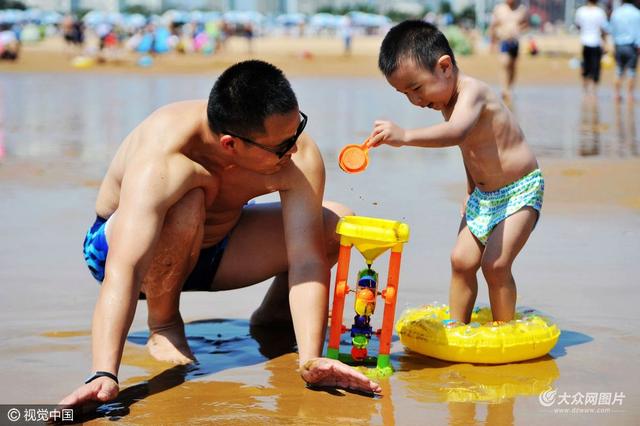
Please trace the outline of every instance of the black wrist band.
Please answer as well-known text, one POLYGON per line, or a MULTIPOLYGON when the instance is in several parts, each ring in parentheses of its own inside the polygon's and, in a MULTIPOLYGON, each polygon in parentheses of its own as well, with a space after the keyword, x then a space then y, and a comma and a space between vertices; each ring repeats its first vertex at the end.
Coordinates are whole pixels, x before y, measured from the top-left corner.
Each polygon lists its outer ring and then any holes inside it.
POLYGON ((96 371, 93 375, 86 379, 84 383, 87 384, 100 377, 108 377, 115 381, 117 385, 118 384, 119 384, 117 376, 109 372, 105 371, 96 371))

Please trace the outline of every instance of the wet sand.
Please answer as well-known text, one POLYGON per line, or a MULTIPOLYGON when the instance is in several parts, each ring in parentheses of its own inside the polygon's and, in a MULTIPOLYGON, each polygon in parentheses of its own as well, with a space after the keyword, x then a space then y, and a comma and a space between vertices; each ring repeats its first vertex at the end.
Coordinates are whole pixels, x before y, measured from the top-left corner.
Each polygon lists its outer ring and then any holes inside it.
MULTIPOLYGON (((181 301, 189 341, 201 364, 191 367, 173 367, 153 361, 144 349, 146 306, 141 301, 125 349, 121 371, 122 391, 119 400, 87 415, 88 420, 120 419, 127 424, 380 424, 389 425, 448 424, 636 424, 640 413, 640 399, 637 387, 640 353, 637 310, 640 242, 640 159, 638 155, 638 109, 617 111, 608 88, 602 88, 595 117, 593 105, 582 107, 577 82, 568 88, 540 86, 535 78, 518 87, 514 108, 545 172, 547 190, 542 219, 513 269, 519 288, 518 305, 535 307, 553 317, 563 330, 559 341, 548 357, 504 366, 480 366, 447 363, 405 352, 396 338, 391 348, 395 375, 381 381, 384 393, 378 399, 342 391, 306 389, 296 370, 292 336, 289 330, 252 330, 246 322, 267 288, 267 283, 232 292, 185 294, 181 301), (549 388, 561 393, 623 393, 622 404, 567 407, 605 409, 602 413, 559 413, 539 403, 538 395, 549 388), (537 96, 545 97, 560 111, 576 111, 559 116, 537 96)), ((90 320, 98 289, 83 263, 80 244, 91 219, 97 186, 119 141, 133 125, 157 105, 195 95, 210 85, 210 78, 172 76, 138 77, 95 74, 67 77, 54 74, 9 74, 0 81, 0 134, 6 155, 0 160, 0 281, 3 285, 0 312, 1 403, 55 403, 81 382, 90 369, 90 320), (76 90, 75 104, 60 102, 69 91, 76 90)), ((403 260, 396 317, 407 307, 447 299, 449 274, 448 256, 454 240, 464 188, 464 173, 457 150, 390 150, 373 152, 369 168, 363 175, 346 176, 336 166, 338 147, 365 135, 370 121, 380 115, 395 116, 409 124, 439 122, 437 114, 409 109, 402 99, 392 97, 377 78, 365 79, 294 77, 292 82, 311 119, 308 130, 321 146, 327 168, 326 197, 351 205, 359 214, 407 221, 412 231, 403 260)), ((486 286, 481 278, 478 303, 488 303, 486 286)), ((374 265, 385 278, 387 257, 383 256, 374 265)), ((352 275, 360 266, 356 254, 352 255, 352 275)), ((383 314, 376 311, 374 329, 383 314)))

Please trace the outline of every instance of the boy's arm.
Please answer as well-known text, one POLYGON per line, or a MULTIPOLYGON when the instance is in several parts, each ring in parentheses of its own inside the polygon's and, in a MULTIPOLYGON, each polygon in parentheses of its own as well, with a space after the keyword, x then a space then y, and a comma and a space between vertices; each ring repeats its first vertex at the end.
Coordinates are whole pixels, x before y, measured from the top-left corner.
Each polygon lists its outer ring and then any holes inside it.
POLYGON ((448 121, 430 127, 407 130, 402 129, 392 122, 379 120, 374 123, 374 129, 367 144, 370 148, 383 144, 395 146, 412 146, 434 148, 456 146, 462 142, 477 122, 484 107, 484 96, 480 87, 476 84, 468 84, 467 88, 460 92, 451 116, 448 121))
POLYGON ((329 296, 330 266, 327 261, 324 234, 322 202, 325 180, 324 165, 318 148, 307 135, 302 134, 299 150, 287 176, 287 189, 281 191, 281 196, 286 247, 289 266, 288 274, 289 284, 289 301, 298 348, 301 373, 304 380, 315 385, 337 386, 370 392, 380 392, 379 386, 360 373, 339 361, 320 358, 324 341, 329 296))
MULTIPOLYGON (((117 376, 121 360, 125 339, 134 316, 143 277, 152 259, 153 248, 159 237, 166 212, 181 196, 175 183, 176 179, 168 178, 172 173, 169 166, 162 160, 156 161, 148 160, 137 169, 129 165, 129 171, 123 179, 117 216, 111 225, 109 236, 109 250, 105 270, 105 278, 101 286, 93 317, 92 334, 93 370, 109 372, 117 376)), ((91 382, 83 385, 60 402, 61 405, 76 405, 92 400, 106 401, 118 395, 118 388, 114 381, 107 377, 101 377, 91 382)))

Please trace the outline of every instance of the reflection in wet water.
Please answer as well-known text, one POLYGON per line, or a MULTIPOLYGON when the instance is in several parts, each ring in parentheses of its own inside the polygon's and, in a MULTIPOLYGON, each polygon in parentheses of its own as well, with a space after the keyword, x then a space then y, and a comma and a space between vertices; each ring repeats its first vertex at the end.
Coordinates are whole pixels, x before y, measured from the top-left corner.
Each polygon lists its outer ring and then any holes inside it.
MULTIPOLYGON (((123 364, 143 369, 147 374, 127 380, 116 400, 106 404, 84 407, 83 421, 105 417, 141 424, 151 424, 160 417, 170 423, 198 422, 207 419, 232 423, 238 419, 284 423, 304 421, 304 424, 407 424, 403 413, 396 410, 395 405, 407 406, 407 400, 414 400, 427 410, 433 404, 448 404, 448 424, 514 424, 514 403, 520 397, 534 397, 553 387, 560 375, 555 359, 550 356, 524 362, 505 365, 475 365, 444 362, 402 350, 392 352, 392 363, 396 371, 392 377, 382 381, 383 397, 370 398, 340 390, 321 389, 316 391, 304 388, 296 370, 295 336, 292 328, 250 327, 247 320, 205 320, 186 324, 186 333, 191 347, 198 360, 197 364, 166 369, 166 364, 154 362, 142 346, 149 335, 145 332, 130 333, 128 341, 135 344, 124 352, 123 364), (242 369, 260 364, 260 368, 242 369)), ((592 341, 590 337, 577 332, 564 330, 554 357, 565 356, 567 347, 592 341)), ((52 333, 57 339, 79 333, 52 333)))
POLYGON ((581 156, 596 156, 600 154, 601 144, 601 134, 605 132, 609 126, 605 123, 600 123, 600 117, 598 100, 596 96, 588 95, 584 95, 581 104, 580 142, 577 153, 581 156))
POLYGON ((635 104, 631 102, 613 102, 613 108, 615 125, 613 129, 609 123, 602 120, 601 115, 602 102, 595 96, 587 94, 582 97, 580 115, 581 113, 580 134, 578 149, 578 155, 583 157, 596 156, 619 157, 619 158, 637 156, 639 142, 637 138, 636 129, 635 104))
POLYGON ((636 119, 635 102, 616 102, 615 105, 616 127, 618 134, 618 139, 620 142, 619 156, 623 157, 628 156, 638 156, 640 141, 638 138, 636 130, 636 119))
MULTIPOLYGON (((0 153, 3 140, 7 156, 21 159, 62 161, 89 172, 89 177, 100 176, 112 154, 126 134, 152 111, 164 104, 180 100, 206 97, 215 77, 121 76, 89 75, 5 74, 0 82, 0 153), (52 77, 57 81, 55 85, 50 84, 52 77)), ((616 104, 603 94, 600 99, 581 99, 579 87, 522 87, 512 106, 529 141, 539 156, 567 157, 600 155, 620 157, 638 155, 638 141, 635 129, 638 118, 633 103, 616 104)), ((334 161, 340 148, 348 143, 361 142, 370 131, 373 120, 383 117, 392 119, 406 127, 426 126, 443 120, 438 113, 413 107, 381 79, 323 79, 320 85, 316 79, 301 78, 292 80, 300 103, 310 118, 308 130, 319 143, 329 163, 334 161)), ((378 153, 372 161, 402 161, 412 156, 420 155, 420 161, 438 161, 434 155, 424 157, 414 150, 386 150, 378 153)), ((460 155, 454 150, 445 155, 460 155)))

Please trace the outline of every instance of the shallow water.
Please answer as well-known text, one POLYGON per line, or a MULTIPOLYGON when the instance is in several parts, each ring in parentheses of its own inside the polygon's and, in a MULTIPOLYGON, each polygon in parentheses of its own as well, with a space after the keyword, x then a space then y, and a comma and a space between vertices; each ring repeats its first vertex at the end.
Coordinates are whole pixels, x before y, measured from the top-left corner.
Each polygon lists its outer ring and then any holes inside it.
MULTIPOLYGON (((563 196, 590 197, 590 188, 570 187, 570 180, 600 164, 637 164, 639 137, 636 131, 640 111, 624 105, 617 107, 605 87, 597 100, 584 98, 577 87, 519 87, 513 107, 542 166, 571 163, 549 180, 549 200, 539 225, 513 269, 519 288, 519 305, 533 306, 554 317, 563 331, 558 344, 546 358, 502 366, 477 366, 445 363, 405 352, 398 340, 392 344, 392 362, 397 373, 382 381, 384 397, 375 399, 353 393, 307 390, 297 374, 292 335, 286 330, 270 332, 251 330, 246 320, 265 292, 266 284, 227 293, 183 295, 182 308, 190 344, 200 361, 197 366, 171 368, 151 360, 144 349, 146 308, 141 302, 126 347, 121 375, 124 385, 120 400, 87 416, 105 415, 131 423, 176 423, 369 424, 452 424, 634 424, 640 415, 640 398, 636 387, 640 355, 637 311, 640 240, 639 210, 612 203, 594 202, 568 207, 561 203, 563 196), (624 393, 622 405, 569 406, 610 410, 604 413, 555 412, 562 405, 543 407, 537 396, 548 388, 567 393, 624 393), (551 196, 566 181, 571 189, 568 193, 551 196)), ((86 227, 92 219, 96 188, 120 140, 153 109, 168 102, 206 96, 214 78, 41 74, 3 74, 0 79, 0 215, 0 282, 3 286, 0 302, 0 379, 13 385, 0 389, 0 403, 54 403, 78 385, 90 368, 90 319, 98 288, 84 268, 80 248, 86 227)), ((449 255, 457 227, 465 177, 457 149, 428 150, 388 149, 372 151, 368 171, 359 175, 345 175, 336 166, 337 153, 344 144, 363 141, 376 117, 392 118, 403 126, 421 126, 442 120, 438 113, 412 108, 403 98, 377 79, 293 79, 301 109, 310 116, 308 131, 320 145, 327 167, 326 197, 351 205, 359 214, 407 221, 412 233, 404 253, 396 317, 405 307, 448 299, 449 255)), ((374 265, 385 281, 388 258, 385 254, 374 265)), ((351 275, 364 264, 356 253, 352 256, 351 275)), ((479 303, 488 303, 485 284, 480 280, 479 303)), ((639 179, 640 171, 636 166, 627 179, 639 179)), ((374 328, 379 327, 381 312, 376 312, 374 328)), ((352 311, 347 301, 345 324, 352 311)))

